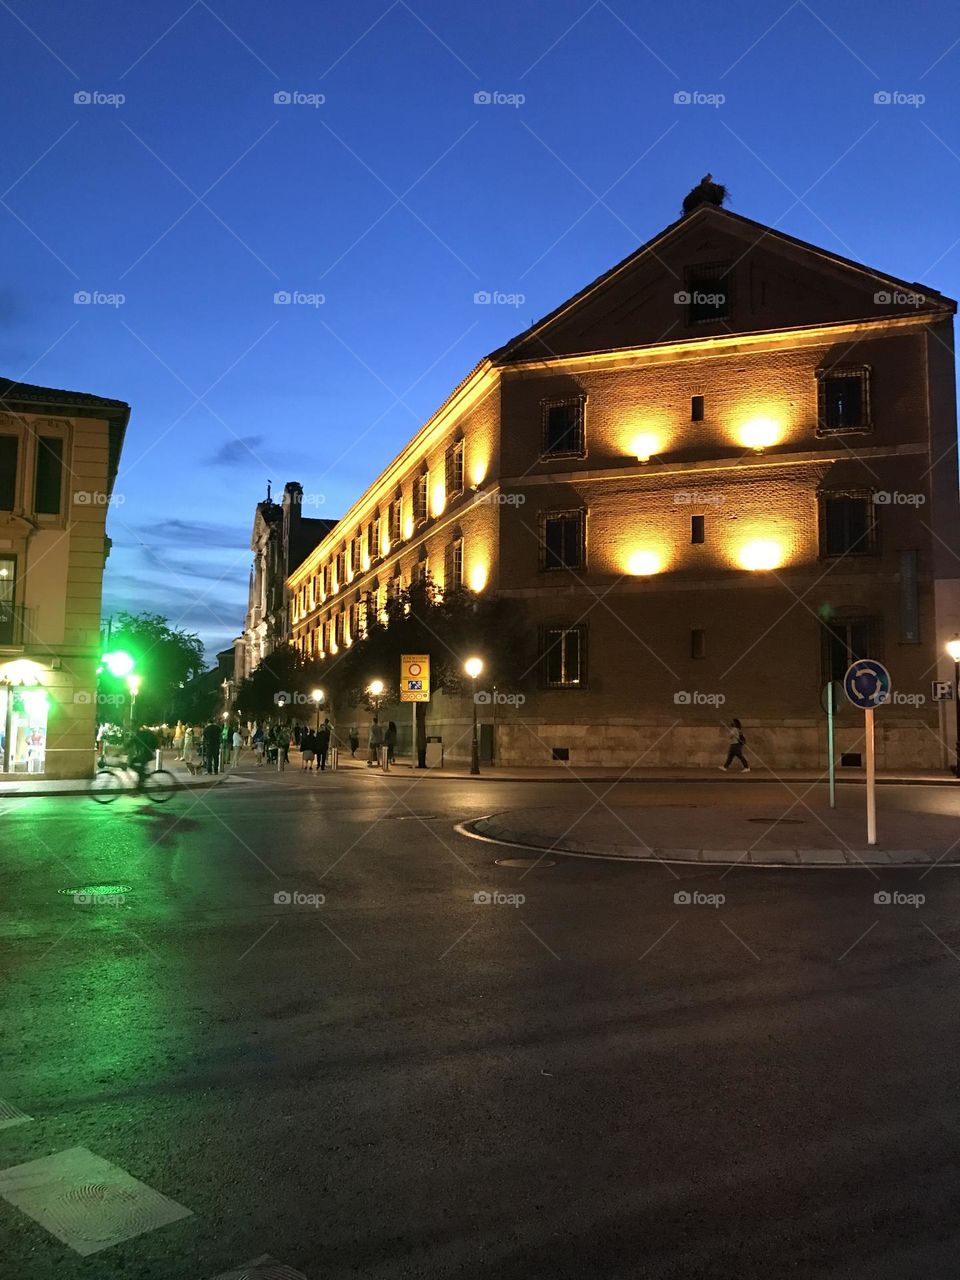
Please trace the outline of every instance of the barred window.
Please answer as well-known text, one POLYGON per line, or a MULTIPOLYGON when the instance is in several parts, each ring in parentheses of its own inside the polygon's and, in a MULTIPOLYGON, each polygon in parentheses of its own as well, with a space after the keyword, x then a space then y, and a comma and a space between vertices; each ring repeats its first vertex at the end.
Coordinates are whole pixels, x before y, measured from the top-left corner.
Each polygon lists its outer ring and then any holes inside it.
POLYGON ((563 569, 582 569, 585 563, 585 514, 582 509, 568 512, 542 513, 540 517, 540 568, 544 570, 563 569))
POLYGON ((571 456, 577 457, 585 455, 585 440, 584 417, 585 396, 573 398, 541 401, 542 429, 541 456, 546 457, 571 456))
POLYGON ((402 500, 398 495, 391 504, 389 515, 389 536, 391 545, 396 545, 400 543, 402 535, 402 500))
POLYGON ((877 549, 877 530, 875 505, 872 494, 864 491, 834 492, 825 491, 819 495, 820 507, 820 534, 821 556, 872 555, 877 549))
POLYGON ((448 448, 445 459, 445 490, 448 498, 462 493, 464 488, 464 441, 460 439, 448 448))
POLYGON ((835 619, 824 625, 823 663, 822 668, 823 682, 836 681, 842 682, 847 669, 856 661, 870 657, 877 658, 880 654, 880 624, 879 619, 863 616, 844 619, 835 619))
POLYGON ((731 309, 732 267, 729 263, 694 265, 686 270, 686 288, 687 324, 695 324, 729 318, 731 309))
POLYGON ((871 426, 870 385, 870 369, 866 366, 820 370, 817 374, 818 392, 818 433, 823 434, 869 430, 871 426))
POLYGON ((573 688, 586 686, 586 643, 587 631, 585 623, 572 626, 543 626, 540 632, 540 668, 542 686, 549 688, 573 688))
POLYGON ((429 576, 429 565, 428 558, 426 557, 414 563, 411 573, 411 583, 423 583, 429 576))

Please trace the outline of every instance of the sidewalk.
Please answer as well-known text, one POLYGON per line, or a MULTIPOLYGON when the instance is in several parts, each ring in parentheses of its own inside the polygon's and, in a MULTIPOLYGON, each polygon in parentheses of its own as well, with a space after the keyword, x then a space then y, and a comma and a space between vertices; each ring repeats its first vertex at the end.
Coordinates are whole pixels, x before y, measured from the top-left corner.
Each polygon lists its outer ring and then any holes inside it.
MULTIPOLYGON (((50 796, 84 795, 89 791, 90 779, 49 779, 24 774, 23 780, 0 782, 0 799, 50 796)), ((162 768, 173 774, 179 788, 191 790, 203 789, 230 783, 238 783, 245 780, 239 771, 226 770, 217 775, 191 774, 182 763, 165 756, 162 768)))
POLYGON ((578 808, 522 808, 494 814, 464 824, 464 833, 541 851, 607 859, 756 867, 825 867, 960 866, 960 792, 949 813, 921 813, 899 810, 885 811, 882 799, 878 802, 878 845, 866 846, 864 797, 848 793, 835 810, 828 809, 822 796, 799 803, 786 791, 773 801, 745 788, 728 804, 654 805, 583 804, 578 808))

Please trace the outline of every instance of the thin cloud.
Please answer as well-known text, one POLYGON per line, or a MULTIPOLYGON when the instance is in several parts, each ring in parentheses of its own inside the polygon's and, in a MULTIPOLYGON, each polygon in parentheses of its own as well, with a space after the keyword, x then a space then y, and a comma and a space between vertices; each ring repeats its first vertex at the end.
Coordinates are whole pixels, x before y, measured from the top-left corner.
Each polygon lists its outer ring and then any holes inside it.
POLYGON ((260 460, 256 452, 266 438, 260 434, 244 437, 232 438, 224 442, 216 452, 204 460, 204 466, 233 468, 247 465, 252 461, 260 465, 260 460))

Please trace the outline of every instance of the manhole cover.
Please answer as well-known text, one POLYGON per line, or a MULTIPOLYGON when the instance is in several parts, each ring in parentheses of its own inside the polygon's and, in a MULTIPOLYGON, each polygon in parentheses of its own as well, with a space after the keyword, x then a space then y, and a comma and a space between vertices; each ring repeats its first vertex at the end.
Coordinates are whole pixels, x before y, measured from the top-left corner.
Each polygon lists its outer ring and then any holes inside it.
POLYGON ((755 817, 747 819, 748 822, 759 824, 774 825, 803 825, 805 820, 789 818, 774 818, 755 817))
POLYGON ((536 866, 541 867, 550 867, 556 865, 556 860, 544 857, 540 858, 525 857, 496 859, 494 865, 518 868, 527 868, 536 866))
POLYGON ((130 892, 131 886, 122 884, 98 884, 59 889, 58 894, 73 896, 80 895, 95 896, 112 896, 123 895, 130 892))

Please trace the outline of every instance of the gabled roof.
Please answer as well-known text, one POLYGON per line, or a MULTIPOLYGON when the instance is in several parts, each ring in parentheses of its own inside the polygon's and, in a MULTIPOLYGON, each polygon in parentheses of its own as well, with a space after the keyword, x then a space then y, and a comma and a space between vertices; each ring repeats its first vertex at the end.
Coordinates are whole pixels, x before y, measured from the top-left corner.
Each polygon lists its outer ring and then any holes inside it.
POLYGON ((936 307, 955 312, 957 308, 956 301, 927 286, 914 282, 909 282, 835 253, 713 204, 701 204, 690 213, 674 221, 637 249, 487 357, 494 364, 501 365, 509 362, 523 346, 549 325, 574 309, 609 282, 645 257, 654 256, 673 238, 697 226, 712 221, 721 227, 724 223, 742 235, 744 230, 757 231, 755 245, 768 241, 815 255, 827 266, 855 271, 874 281, 891 286, 895 289, 922 293, 927 301, 936 307))

